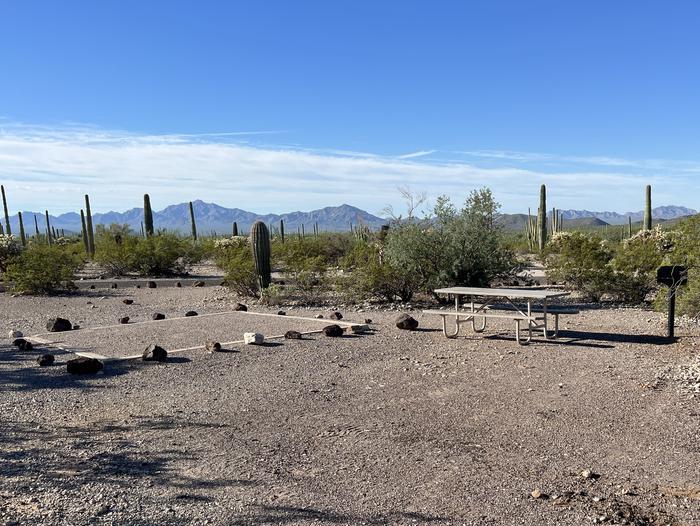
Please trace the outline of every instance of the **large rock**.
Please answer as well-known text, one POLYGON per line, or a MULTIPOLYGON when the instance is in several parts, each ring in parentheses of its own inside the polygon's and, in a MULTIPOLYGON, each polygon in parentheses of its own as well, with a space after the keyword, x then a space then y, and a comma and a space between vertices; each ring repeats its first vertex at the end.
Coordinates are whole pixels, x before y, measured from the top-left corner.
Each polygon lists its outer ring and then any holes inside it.
POLYGON ((151 361, 166 362, 168 354, 166 350, 159 346, 154 344, 147 346, 142 355, 142 361, 151 361))
POLYGON ((233 310, 236 311, 241 311, 245 312, 248 311, 248 307, 244 304, 240 303, 236 303, 234 306, 233 310))
POLYGON ((284 335, 285 339, 295 339, 300 340, 302 339, 302 335, 300 332, 292 330, 288 330, 284 335))
POLYGON ((55 358, 53 354, 45 354, 37 358, 37 362, 39 366, 50 366, 54 364, 55 358))
POLYGON ((332 313, 331 313, 329 317, 330 319, 335 320, 339 320, 343 319, 343 315, 340 312, 336 311, 332 313))
POLYGON ((338 325, 334 324, 333 325, 329 325, 323 328, 323 333, 328 337, 339 337, 343 335, 344 333, 343 329, 338 325))
POLYGON ((128 324, 130 320, 130 317, 126 316, 119 318, 119 323, 122 324, 128 324))
POLYGON ((18 338, 13 341, 13 345, 19 349, 21 351, 31 351, 33 348, 33 344, 29 341, 28 341, 23 338, 18 338))
POLYGON ((370 327, 367 325, 361 324, 351 325, 350 330, 355 334, 362 334, 367 332, 370 331, 370 327))
POLYGON ((396 327, 403 330, 414 330, 418 328, 419 323, 414 318, 407 314, 401 314, 396 320, 396 327))
POLYGON ((244 333, 244 343, 247 345, 259 345, 264 342, 264 338, 263 334, 257 333, 244 333))
POLYGON ((95 374, 103 369, 103 363, 95 358, 81 357, 67 361, 67 372, 71 374, 81 375, 84 374, 95 374))
POLYGON ((154 321, 163 320, 166 318, 164 314, 160 313, 155 313, 151 316, 154 321))
POLYGON ((191 317, 198 316, 198 314, 196 311, 190 310, 192 311, 188 311, 183 315, 186 317, 191 317))
POLYGON ((63 318, 57 317, 51 319, 47 322, 46 327, 47 331, 52 332, 60 332, 69 331, 73 329, 72 325, 70 321, 63 318))

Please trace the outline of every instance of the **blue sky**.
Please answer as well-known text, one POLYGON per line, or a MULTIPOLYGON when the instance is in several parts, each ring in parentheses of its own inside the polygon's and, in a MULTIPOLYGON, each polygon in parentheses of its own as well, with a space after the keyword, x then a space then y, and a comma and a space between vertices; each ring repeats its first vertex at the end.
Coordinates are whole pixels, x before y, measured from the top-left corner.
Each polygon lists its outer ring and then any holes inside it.
POLYGON ((522 211, 536 203, 538 184, 547 183, 553 206, 624 211, 641 209, 644 184, 654 184, 655 204, 680 204, 700 209, 700 63, 700 38, 697 32, 700 6, 697 2, 425 1, 261 1, 257 2, 169 1, 6 1, 0 1, 0 178, 13 198, 14 209, 78 209, 82 192, 92 193, 97 211, 137 206, 144 191, 151 192, 155 206, 198 198, 262 212, 307 209, 348 202, 374 212, 398 201, 397 185, 405 184, 434 196, 445 192, 460 201, 472 187, 491 186, 506 211, 522 211))

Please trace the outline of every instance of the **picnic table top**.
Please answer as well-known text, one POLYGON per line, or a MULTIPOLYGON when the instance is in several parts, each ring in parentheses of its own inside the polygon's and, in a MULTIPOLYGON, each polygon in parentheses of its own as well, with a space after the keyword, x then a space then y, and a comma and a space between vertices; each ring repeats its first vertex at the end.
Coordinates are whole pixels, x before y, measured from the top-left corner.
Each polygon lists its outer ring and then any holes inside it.
POLYGON ((435 293, 440 294, 470 295, 479 296, 515 298, 537 299, 546 299, 562 297, 569 295, 569 292, 538 289, 495 288, 465 287, 448 287, 448 288, 435 289, 435 293))

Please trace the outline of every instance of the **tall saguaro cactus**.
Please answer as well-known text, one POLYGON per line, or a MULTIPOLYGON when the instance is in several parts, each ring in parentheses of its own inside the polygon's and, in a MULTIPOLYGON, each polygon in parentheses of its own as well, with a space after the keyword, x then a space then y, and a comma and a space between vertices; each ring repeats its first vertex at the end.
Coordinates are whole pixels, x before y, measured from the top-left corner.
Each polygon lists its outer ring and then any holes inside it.
POLYGON ((545 247, 547 238, 547 228, 546 187, 543 183, 540 189, 540 203, 538 213, 537 227, 538 231, 538 247, 540 251, 543 251, 545 247))
POLYGON ((8 209, 7 201, 4 186, 0 184, 0 191, 2 195, 5 223, 5 232, 8 236, 12 234, 8 209))
POLYGON ((281 242, 284 243, 285 241, 285 236, 284 223, 283 219, 280 219, 280 234, 281 242))
POLYGON ((197 241, 197 233, 196 222, 194 213, 193 204, 192 202, 189 202, 189 209, 191 224, 191 230, 194 241, 197 241))
POLYGON ((270 237, 268 228, 263 221, 256 221, 252 226, 250 235, 253 252, 254 262, 258 277, 259 285, 261 290, 265 289, 271 284, 271 258, 270 237))
POLYGON ((18 212, 19 229, 20 237, 21 242, 22 246, 26 246, 26 238, 23 220, 22 213, 18 212))
POLYGON ((628 230, 627 235, 628 233, 628 238, 632 238, 632 220, 631 216, 628 216, 628 230))
POLYGON ((150 237, 154 235, 154 230, 153 215, 151 207, 150 198, 148 194, 144 194, 144 224, 146 233, 146 237, 150 237))
POLYGON ((86 254, 90 254, 90 247, 87 232, 85 216, 84 212, 81 208, 80 212, 81 222, 81 233, 84 246, 86 254))
POLYGON ((40 231, 38 225, 38 221, 37 216, 34 212, 33 216, 35 225, 35 234, 37 238, 37 241, 40 237, 40 231))
POLYGON ((45 212, 46 230, 47 242, 49 246, 52 245, 52 235, 48 209, 45 212))
POLYGON ((236 221, 234 221, 232 225, 232 235, 233 237, 237 237, 239 235, 238 232, 238 226, 236 221))
POLYGON ((651 190, 651 185, 647 185, 646 187, 644 219, 644 230, 651 230, 652 226, 652 213, 651 190))
POLYGON ((85 198, 85 213, 86 217, 85 220, 87 240, 87 252, 90 257, 94 257, 95 252, 94 235, 93 223, 90 205, 89 197, 86 193, 85 198))

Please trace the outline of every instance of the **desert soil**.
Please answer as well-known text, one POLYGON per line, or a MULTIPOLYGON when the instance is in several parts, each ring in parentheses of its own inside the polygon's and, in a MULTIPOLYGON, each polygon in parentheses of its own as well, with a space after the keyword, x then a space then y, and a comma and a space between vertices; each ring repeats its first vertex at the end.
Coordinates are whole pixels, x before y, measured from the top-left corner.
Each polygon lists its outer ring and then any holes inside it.
MULTIPOLYGON (((517 346, 509 325, 491 325, 483 335, 464 334, 454 341, 442 337, 438 319, 404 308, 421 322, 418 332, 399 331, 393 324, 397 311, 342 311, 352 322, 372 318, 373 334, 329 338, 321 335, 264 346, 236 346, 227 352, 208 354, 202 350, 180 353, 167 363, 108 361, 103 372, 93 376, 68 376, 64 363, 74 355, 57 352, 57 365, 39 368, 34 360, 47 349, 19 352, 6 337, 0 343, 0 524, 130 524, 295 525, 300 524, 579 525, 583 524, 700 525, 700 398, 673 379, 680 367, 697 360, 700 329, 691 323, 678 328, 679 342, 669 344, 655 336, 664 333, 664 316, 640 309, 584 308, 580 315, 565 318, 560 340, 517 346)), ((87 290, 71 296, 40 298, 0 296, 0 330, 20 329, 27 335, 42 333, 47 319, 60 314, 85 329, 114 324, 121 315, 143 322, 156 310, 174 318, 193 308, 201 314, 229 310, 236 299, 221 287, 87 290), (121 300, 128 297, 136 301, 127 307, 121 300)), ((122 327, 97 332, 101 349, 124 346, 122 327)), ((183 324, 170 322, 173 337, 202 335, 183 324)), ((285 309, 289 315, 328 316, 329 310, 285 309)), ((255 310, 275 313, 278 309, 250 305, 255 310)))

